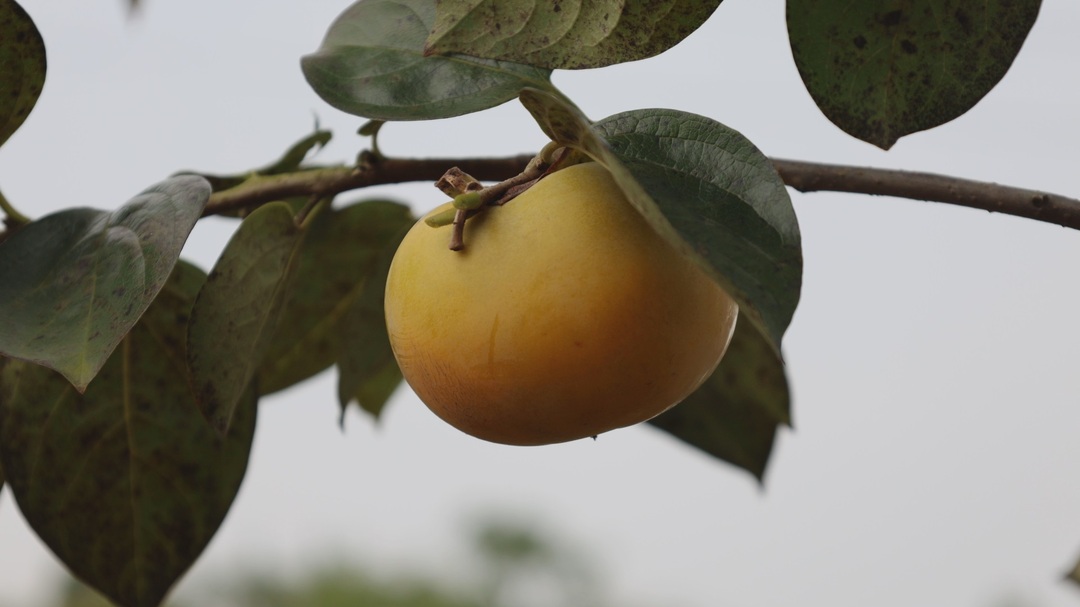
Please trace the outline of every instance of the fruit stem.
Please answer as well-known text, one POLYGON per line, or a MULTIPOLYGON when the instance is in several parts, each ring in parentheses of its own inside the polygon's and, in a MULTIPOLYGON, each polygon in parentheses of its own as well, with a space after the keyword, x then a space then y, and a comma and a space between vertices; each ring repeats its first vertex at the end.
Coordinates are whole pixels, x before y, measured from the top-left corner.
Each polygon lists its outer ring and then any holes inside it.
POLYGON ((449 246, 451 251, 461 251, 464 247, 464 225, 468 215, 469 211, 465 209, 457 208, 452 223, 452 234, 449 246))
POLYGON ((449 248, 454 252, 464 249, 464 230, 466 219, 480 212, 487 206, 496 206, 504 204, 530 187, 566 156, 565 149, 558 156, 549 143, 539 154, 532 159, 520 174, 485 188, 479 188, 479 182, 456 167, 451 168, 436 184, 439 189, 449 195, 456 197, 467 192, 476 191, 479 195, 481 203, 476 209, 469 210, 460 208, 455 211, 449 248))
POLYGON ((468 192, 483 190, 483 185, 477 180, 457 167, 452 167, 436 182, 435 186, 448 196, 454 198, 468 192))

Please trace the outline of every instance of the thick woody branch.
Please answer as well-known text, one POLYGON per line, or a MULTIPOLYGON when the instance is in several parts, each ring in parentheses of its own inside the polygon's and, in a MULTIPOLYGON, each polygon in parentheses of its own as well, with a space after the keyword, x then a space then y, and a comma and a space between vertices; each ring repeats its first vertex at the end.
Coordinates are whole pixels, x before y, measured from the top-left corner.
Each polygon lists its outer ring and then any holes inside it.
POLYGON ((928 173, 823 164, 773 158, 774 165, 785 183, 800 192, 833 191, 880 195, 946 203, 1028 218, 1080 230, 1080 200, 1040 191, 1012 187, 928 173))
MULTIPOLYGON (((781 159, 772 160, 784 183, 802 192, 833 191, 881 195, 952 204, 1023 217, 1080 230, 1080 200, 1050 193, 926 173, 824 164, 781 159)), ((339 167, 316 169, 280 175, 253 178, 236 187, 213 194, 203 215, 213 215, 257 206, 268 202, 300 196, 330 197, 345 191, 377 185, 421 181, 435 182, 454 165, 481 181, 503 181, 521 173, 532 158, 531 154, 499 158, 455 159, 379 159, 354 167, 339 167)))

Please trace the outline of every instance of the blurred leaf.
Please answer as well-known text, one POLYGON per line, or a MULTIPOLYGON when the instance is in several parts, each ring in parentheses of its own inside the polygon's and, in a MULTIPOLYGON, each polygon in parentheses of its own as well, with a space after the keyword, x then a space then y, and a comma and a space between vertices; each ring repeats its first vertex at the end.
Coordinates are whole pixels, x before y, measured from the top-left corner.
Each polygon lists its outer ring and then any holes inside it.
POLYGON ((1074 566, 1071 571, 1066 574, 1065 579, 1076 584, 1080 585, 1080 560, 1074 566))
POLYGON ((226 515, 244 476, 254 428, 256 401, 249 392, 226 439, 219 438, 200 416, 185 371, 185 340, 189 311, 206 275, 189 264, 179 263, 156 299, 104 366, 98 379, 82 396, 47 368, 12 360, 0 372, 0 455, 11 490, 26 520, 45 543, 77 575, 122 607, 154 607, 201 553, 226 515))
POLYGON ((740 320, 737 324, 733 339, 725 356, 717 369, 703 385, 680 404, 648 422, 713 456, 749 471, 760 481, 763 477, 769 459, 777 427, 790 424, 790 394, 783 366, 772 350, 768 342, 755 327, 740 320))
POLYGON ((304 232, 295 224, 293 211, 286 202, 274 202, 256 209, 242 223, 225 248, 195 302, 187 337, 187 359, 200 410, 216 431, 223 434, 228 430, 237 403, 248 389, 265 352, 269 349, 280 322, 291 280, 297 271, 299 251, 304 240, 304 232))
POLYGON ((548 541, 531 528, 517 524, 497 520, 489 522, 478 529, 475 538, 478 551, 494 563, 505 564, 521 563, 526 561, 551 562, 555 560, 556 553, 548 541))
POLYGON ((20 127, 35 106, 44 86, 47 62, 44 42, 32 19, 15 0, 0 0, 0 48, 0 136, 0 146, 20 127))
POLYGON ((369 327, 356 309, 369 307, 373 294, 378 293, 379 311, 385 279, 383 267, 405 232, 415 221, 407 206, 388 201, 370 200, 322 213, 313 220, 298 256, 296 281, 288 291, 283 314, 289 321, 280 324, 258 371, 258 388, 263 395, 276 392, 310 377, 338 362, 343 365, 342 383, 347 384, 342 397, 344 404, 357 397, 365 408, 378 410, 401 379, 394 362, 392 371, 377 365, 389 348, 383 319, 369 327))
POLYGON ((362 570, 340 566, 318 570, 299 582, 284 581, 281 576, 265 575, 244 580, 243 585, 233 592, 228 605, 241 607, 491 607, 491 603, 469 598, 470 593, 463 593, 458 589, 447 589, 444 583, 411 577, 387 581, 384 576, 374 576, 362 570))
POLYGON ((205 180, 194 176, 173 177, 147 190, 113 213, 83 208, 63 210, 27 225, 0 243, 0 335, 0 354, 57 369, 79 390, 84 391, 120 341, 142 315, 169 276, 189 234, 207 202, 211 191, 205 180))
POLYGON ((1038 14, 1041 0, 990 0, 978 3, 965 0, 890 0, 882 2, 839 3, 829 0, 787 0, 787 22, 793 57, 806 87, 825 116, 849 134, 887 150, 902 136, 941 125, 965 113, 995 86, 1012 64, 1038 14))
POLYGON ((360 0, 349 7, 331 26, 319 50, 303 58, 302 67, 308 83, 329 104, 351 114, 377 120, 419 120, 451 117, 487 109, 513 99, 523 87, 550 88, 549 71, 519 64, 460 56, 424 57, 424 42, 435 21, 435 0, 360 0))
POLYGON ((647 58, 663 52, 680 42, 704 23, 720 4, 721 0, 606 0, 553 2, 529 0, 439 0, 434 26, 427 40, 426 51, 430 54, 461 53, 474 56, 517 62, 541 67, 574 69, 598 67, 647 58))
POLYGON ((788 193, 768 158, 738 133, 708 118, 673 110, 636 110, 609 117, 592 126, 577 108, 563 98, 541 91, 524 91, 520 98, 551 139, 583 151, 608 168, 630 201, 666 240, 700 263, 720 285, 739 302, 741 316, 760 326, 777 354, 799 298, 802 264, 800 234, 788 193))

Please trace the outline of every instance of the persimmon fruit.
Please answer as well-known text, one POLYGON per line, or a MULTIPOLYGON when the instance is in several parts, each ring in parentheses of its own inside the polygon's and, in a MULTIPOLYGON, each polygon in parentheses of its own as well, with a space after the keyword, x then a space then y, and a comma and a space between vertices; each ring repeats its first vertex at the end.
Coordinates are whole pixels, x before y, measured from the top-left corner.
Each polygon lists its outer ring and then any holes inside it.
POLYGON ((386 286, 385 309, 389 339, 404 377, 422 401, 439 417, 466 433, 493 442, 518 445, 550 444, 583 438, 650 419, 683 400, 713 372, 728 346, 738 314, 737 304, 695 264, 663 240, 632 207, 607 170, 597 163, 584 163, 557 170, 505 205, 489 207, 465 223, 463 251, 448 250, 451 226, 434 228, 420 221, 407 233, 392 261, 386 286))

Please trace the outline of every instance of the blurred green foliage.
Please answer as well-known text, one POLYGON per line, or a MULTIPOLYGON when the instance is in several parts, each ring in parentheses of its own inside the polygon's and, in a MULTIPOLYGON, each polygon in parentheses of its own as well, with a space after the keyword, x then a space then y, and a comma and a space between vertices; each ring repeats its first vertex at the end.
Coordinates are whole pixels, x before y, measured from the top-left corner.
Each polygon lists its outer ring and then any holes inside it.
MULTIPOLYGON (((471 558, 465 569, 474 574, 450 581, 436 572, 407 572, 391 577, 378 576, 360 566, 331 565, 315 569, 298 580, 268 573, 240 574, 212 596, 198 589, 184 588, 178 597, 165 602, 167 607, 604 607, 611 604, 602 598, 603 593, 594 574, 595 564, 572 548, 531 526, 505 518, 495 518, 478 522, 471 531, 471 558)), ((59 595, 49 607, 111 607, 110 603, 93 590, 70 578, 63 585, 59 595)))

